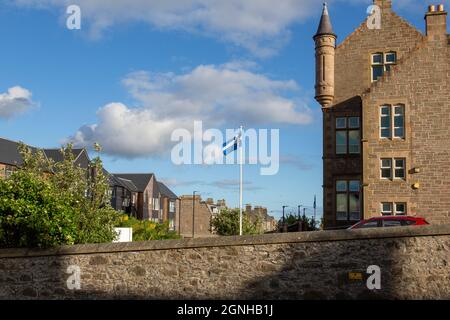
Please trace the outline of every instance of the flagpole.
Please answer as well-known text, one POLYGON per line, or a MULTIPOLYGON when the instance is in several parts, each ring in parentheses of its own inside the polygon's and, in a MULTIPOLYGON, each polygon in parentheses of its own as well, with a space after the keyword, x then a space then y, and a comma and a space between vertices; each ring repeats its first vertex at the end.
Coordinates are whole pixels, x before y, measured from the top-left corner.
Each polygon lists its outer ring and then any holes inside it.
POLYGON ((243 142, 242 144, 243 136, 243 126, 241 126, 240 129, 240 179, 240 202, 239 200, 240 206, 240 217, 239 215, 240 222, 239 220, 240 236, 244 235, 243 234, 243 142))

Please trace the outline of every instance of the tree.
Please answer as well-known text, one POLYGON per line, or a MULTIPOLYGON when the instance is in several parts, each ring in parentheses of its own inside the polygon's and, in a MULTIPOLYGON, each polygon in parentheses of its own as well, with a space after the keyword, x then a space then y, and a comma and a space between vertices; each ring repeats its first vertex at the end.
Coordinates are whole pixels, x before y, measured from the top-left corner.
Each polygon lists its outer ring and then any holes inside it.
MULTIPOLYGON (((298 216, 291 214, 290 214, 285 217, 285 223, 289 226, 294 224, 298 222, 302 223, 305 228, 304 231, 315 231, 317 230, 316 223, 312 217, 311 218, 305 217, 307 216, 303 214, 298 220, 298 216)), ((278 222, 278 229, 282 229, 283 225, 283 219, 281 218, 278 222)))
POLYGON ((65 244, 111 242, 117 235, 113 229, 119 218, 119 214, 111 207, 110 202, 108 178, 104 173, 102 163, 99 156, 92 160, 86 169, 75 165, 74 153, 70 144, 60 150, 64 160, 57 163, 47 159, 42 150, 33 150, 22 143, 19 148, 23 161, 23 166, 8 179, 0 181, 0 247, 46 247, 65 244))
MULTIPOLYGON (((239 235, 239 224, 240 214, 239 209, 222 209, 220 213, 215 216, 212 221, 212 226, 217 233, 217 234, 225 236, 235 235, 239 235)), ((259 234, 261 229, 259 219, 256 219, 256 221, 252 222, 248 214, 243 212, 243 235, 259 234)))

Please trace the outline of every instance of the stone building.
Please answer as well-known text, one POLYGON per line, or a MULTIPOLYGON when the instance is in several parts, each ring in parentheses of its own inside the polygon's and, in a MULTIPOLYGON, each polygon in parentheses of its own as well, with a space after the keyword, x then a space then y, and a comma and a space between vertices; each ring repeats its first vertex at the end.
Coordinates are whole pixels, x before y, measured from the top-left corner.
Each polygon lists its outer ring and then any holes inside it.
POLYGON ((442 5, 430 6, 425 14, 426 34, 422 33, 392 11, 392 0, 375 0, 374 4, 381 10, 380 29, 366 21, 336 47, 337 36, 333 31, 329 14, 325 5, 317 34, 313 37, 316 44, 316 100, 321 104, 323 112, 323 152, 324 228, 350 226, 360 219, 383 215, 414 215, 425 217, 431 224, 450 223, 450 37, 447 33, 447 13, 442 5))
POLYGON ((269 215, 266 207, 256 206, 253 209, 251 204, 247 204, 245 208, 245 212, 249 217, 252 222, 255 222, 257 219, 260 223, 260 226, 261 230, 260 230, 262 233, 267 232, 274 231, 277 227, 277 222, 274 217, 269 215))
POLYGON ((193 236, 193 229, 194 231, 194 237, 208 237, 213 235, 211 225, 213 214, 210 206, 207 202, 202 200, 200 195, 195 195, 195 199, 192 195, 185 195, 180 197, 180 207, 178 219, 178 231, 180 235, 187 238, 193 236))

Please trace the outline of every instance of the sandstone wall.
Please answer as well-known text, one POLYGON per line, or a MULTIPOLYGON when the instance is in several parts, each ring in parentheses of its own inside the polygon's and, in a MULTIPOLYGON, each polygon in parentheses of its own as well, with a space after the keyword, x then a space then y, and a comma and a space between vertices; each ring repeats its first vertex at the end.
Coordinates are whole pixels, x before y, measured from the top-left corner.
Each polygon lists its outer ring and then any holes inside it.
POLYGON ((247 299, 251 298, 270 299, 340 299, 373 298, 406 299, 450 299, 450 225, 380 229, 327 231, 189 240, 175 240, 61 247, 49 250, 0 250, 0 299, 79 299, 83 298, 106 299, 111 298, 174 299, 189 298, 220 299, 247 299), (381 289, 371 291, 366 287, 367 269, 371 265, 378 265, 381 269, 381 289), (68 290, 68 266, 78 266, 80 270, 80 289, 68 290), (349 280, 349 272, 360 272, 365 276, 362 281, 349 280))

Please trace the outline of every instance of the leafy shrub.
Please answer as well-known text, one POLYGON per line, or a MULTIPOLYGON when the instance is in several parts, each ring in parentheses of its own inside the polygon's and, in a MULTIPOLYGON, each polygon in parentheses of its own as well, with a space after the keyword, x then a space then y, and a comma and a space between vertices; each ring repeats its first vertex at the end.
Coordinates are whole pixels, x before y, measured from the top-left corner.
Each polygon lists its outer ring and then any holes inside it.
POLYGON ((122 215, 120 223, 117 224, 117 227, 129 228, 133 228, 133 241, 163 240, 166 239, 178 239, 180 238, 175 231, 170 231, 168 222, 161 224, 152 222, 147 220, 143 221, 137 219, 133 217, 129 217, 128 215, 122 215))
MULTIPOLYGON (((235 235, 239 235, 240 229, 239 223, 240 217, 240 213, 238 209, 225 209, 220 211, 220 213, 216 215, 212 221, 212 225, 215 230, 217 234, 226 236, 235 235)), ((259 220, 252 222, 249 216, 243 211, 243 235, 259 234, 261 229, 259 220)))
POLYGON ((74 165, 74 157, 71 144, 61 150, 64 160, 55 164, 47 159, 42 151, 33 151, 21 143, 19 150, 23 159, 23 166, 7 179, 0 181, 0 247, 48 247, 67 244, 111 242, 117 235, 114 230, 114 225, 118 222, 119 215, 110 205, 110 198, 107 192, 109 188, 107 177, 103 173, 102 163, 99 158, 95 158, 89 165, 87 169, 74 165))
POLYGON ((77 238, 76 209, 66 204, 66 200, 56 193, 50 182, 28 175, 23 172, 15 173, 9 180, 0 180, 0 247, 47 247, 62 244, 74 244, 77 238))

